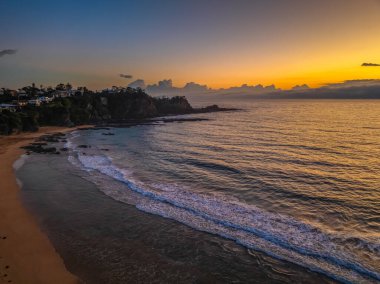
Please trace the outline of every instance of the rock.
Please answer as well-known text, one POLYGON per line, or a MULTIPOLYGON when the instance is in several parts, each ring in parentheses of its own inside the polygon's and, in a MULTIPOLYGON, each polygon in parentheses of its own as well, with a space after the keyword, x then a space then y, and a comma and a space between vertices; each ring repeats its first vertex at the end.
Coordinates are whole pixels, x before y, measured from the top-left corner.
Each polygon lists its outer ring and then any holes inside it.
POLYGON ((198 108, 193 111, 195 113, 209 113, 214 112, 231 111, 237 111, 240 109, 232 108, 221 108, 217 105, 212 105, 202 108, 198 108))
POLYGON ((40 145, 35 145, 31 144, 26 146, 20 147, 29 151, 27 153, 31 154, 30 153, 30 152, 39 153, 54 153, 56 152, 56 148, 54 147, 47 147, 45 148, 40 145))
POLYGON ((49 144, 45 142, 34 142, 30 144, 32 145, 39 146, 44 146, 49 144))
POLYGON ((56 152, 56 148, 54 147, 46 147, 48 148, 43 148, 43 152, 46 153, 55 153, 56 152))

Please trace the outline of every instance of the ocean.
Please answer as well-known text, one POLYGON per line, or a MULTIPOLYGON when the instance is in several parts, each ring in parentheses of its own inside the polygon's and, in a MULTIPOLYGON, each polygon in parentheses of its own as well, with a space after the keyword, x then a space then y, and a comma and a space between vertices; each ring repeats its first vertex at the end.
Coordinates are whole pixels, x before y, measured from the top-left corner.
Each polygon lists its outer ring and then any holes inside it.
MULTIPOLYGON (((126 281, 140 283, 250 283, 378 283, 380 277, 380 102, 367 100, 224 100, 217 101, 221 106, 236 107, 241 111, 222 112, 182 116, 208 119, 203 121, 165 123, 160 121, 152 125, 139 125, 133 127, 75 131, 68 135, 66 145, 69 150, 58 156, 31 155, 17 172, 25 204, 34 214, 62 256, 69 269, 90 283, 122 283, 126 281)), ((194 97, 191 104, 200 105, 214 102, 194 97)))

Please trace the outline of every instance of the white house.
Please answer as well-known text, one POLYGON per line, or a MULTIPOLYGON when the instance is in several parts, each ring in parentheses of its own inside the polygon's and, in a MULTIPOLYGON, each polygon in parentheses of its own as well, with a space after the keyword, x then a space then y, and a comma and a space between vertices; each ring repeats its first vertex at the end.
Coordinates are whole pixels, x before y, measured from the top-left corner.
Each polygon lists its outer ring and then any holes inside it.
POLYGON ((17 95, 20 96, 27 96, 27 93, 23 90, 21 89, 17 91, 17 95))
POLYGON ((38 100, 41 100, 39 101, 45 103, 49 103, 54 99, 49 97, 44 96, 40 96, 39 98, 38 96, 38 100))
POLYGON ((23 100, 17 99, 19 100, 12 100, 12 104, 16 105, 20 107, 26 106, 28 103, 28 101, 27 100, 23 100))
POLYGON ((66 90, 56 90, 54 93, 54 97, 56 98, 60 98, 58 97, 62 98, 71 96, 71 92, 66 90))
POLYGON ((17 106, 13 104, 7 104, 4 103, 0 104, 0 111, 5 110, 9 110, 13 112, 16 111, 17 106))
POLYGON ((41 102, 39 99, 32 99, 28 100, 28 103, 29 105, 38 106, 42 103, 41 102))

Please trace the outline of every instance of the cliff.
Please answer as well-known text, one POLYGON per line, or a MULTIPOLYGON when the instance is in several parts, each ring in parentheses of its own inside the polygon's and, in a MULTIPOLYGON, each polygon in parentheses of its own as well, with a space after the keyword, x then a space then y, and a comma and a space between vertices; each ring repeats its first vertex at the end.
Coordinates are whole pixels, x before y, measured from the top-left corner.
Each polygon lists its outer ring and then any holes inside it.
POLYGON ((194 109, 190 104, 185 97, 174 97, 170 98, 164 97, 159 98, 150 96, 140 89, 128 89, 124 92, 115 94, 104 93, 87 93, 81 96, 77 96, 64 98, 57 98, 53 102, 36 107, 30 106, 25 107, 17 112, 4 111, 0 112, 0 134, 7 135, 13 132, 30 131, 35 131, 40 126, 50 125, 55 126, 70 126, 94 123, 121 122, 129 120, 140 120, 153 117, 184 114, 208 112, 227 110, 220 108, 216 105, 200 109, 194 109))

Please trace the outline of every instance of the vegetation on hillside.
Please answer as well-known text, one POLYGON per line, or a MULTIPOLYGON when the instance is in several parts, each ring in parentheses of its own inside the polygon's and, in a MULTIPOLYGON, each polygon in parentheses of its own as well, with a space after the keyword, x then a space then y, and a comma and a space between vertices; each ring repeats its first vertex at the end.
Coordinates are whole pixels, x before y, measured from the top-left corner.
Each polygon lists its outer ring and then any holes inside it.
POLYGON ((36 131, 39 126, 51 125, 58 126, 71 126, 84 124, 147 118, 165 115, 190 113, 193 109, 185 97, 161 98, 153 98, 140 89, 133 89, 129 88, 121 93, 109 93, 105 92, 97 93, 87 92, 81 95, 54 99, 51 103, 45 104, 38 106, 27 106, 15 112, 4 110, 0 113, 0 134, 7 135, 14 132, 27 131, 36 131))

